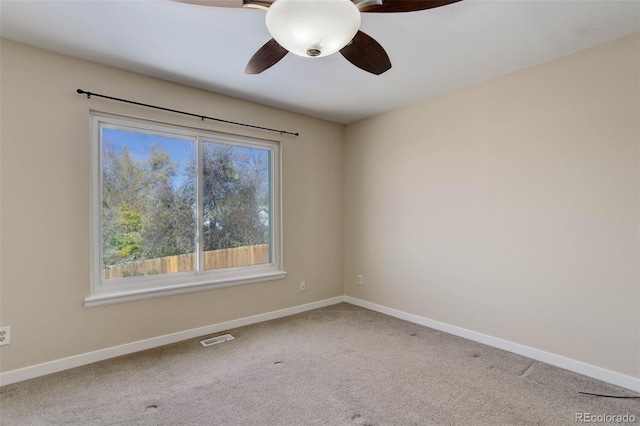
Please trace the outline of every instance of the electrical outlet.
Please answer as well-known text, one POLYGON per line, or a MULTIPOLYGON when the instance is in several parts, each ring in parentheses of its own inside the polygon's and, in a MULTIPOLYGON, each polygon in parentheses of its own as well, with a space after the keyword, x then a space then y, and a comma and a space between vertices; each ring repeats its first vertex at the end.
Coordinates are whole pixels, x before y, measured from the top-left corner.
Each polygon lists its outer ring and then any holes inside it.
POLYGON ((362 275, 358 275, 357 278, 357 283, 360 285, 364 284, 363 283, 363 277, 362 275))
POLYGON ((306 289, 306 285, 305 281, 301 281, 300 284, 300 292, 304 292, 306 289))
POLYGON ((4 327, 0 327, 0 346, 10 344, 10 340, 11 334, 10 326, 6 326, 4 327))

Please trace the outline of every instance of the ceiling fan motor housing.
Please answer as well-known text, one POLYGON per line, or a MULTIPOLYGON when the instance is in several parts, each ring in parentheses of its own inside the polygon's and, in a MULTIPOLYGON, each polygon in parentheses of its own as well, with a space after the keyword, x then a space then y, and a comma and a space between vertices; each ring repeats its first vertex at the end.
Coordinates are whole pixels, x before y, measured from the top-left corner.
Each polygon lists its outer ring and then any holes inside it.
POLYGON ((350 42, 360 28, 361 19, 360 10, 349 0, 276 0, 268 9, 266 15, 266 25, 273 38, 283 47, 294 54, 305 57, 320 57, 332 54, 340 50, 350 42))

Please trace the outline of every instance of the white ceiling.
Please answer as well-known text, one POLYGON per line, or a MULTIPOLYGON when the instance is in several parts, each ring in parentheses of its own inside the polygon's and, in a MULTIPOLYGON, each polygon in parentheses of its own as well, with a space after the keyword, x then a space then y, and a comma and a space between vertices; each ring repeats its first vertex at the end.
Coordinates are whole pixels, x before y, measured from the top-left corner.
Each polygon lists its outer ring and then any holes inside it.
POLYGON ((640 30, 640 1, 595 0, 497 1, 467 0, 440 8, 411 13, 363 14, 361 29, 381 43, 389 55, 394 67, 378 77, 350 65, 340 54, 319 58, 304 58, 289 54, 281 61, 260 75, 244 75, 244 68, 254 52, 270 39, 264 23, 264 11, 252 9, 232 9, 198 6, 163 0, 96 1, 92 0, 62 1, 20 1, 2 0, 0 4, 1 37, 61 53, 212 91, 342 123, 347 123, 412 103, 436 95, 572 53, 640 30))

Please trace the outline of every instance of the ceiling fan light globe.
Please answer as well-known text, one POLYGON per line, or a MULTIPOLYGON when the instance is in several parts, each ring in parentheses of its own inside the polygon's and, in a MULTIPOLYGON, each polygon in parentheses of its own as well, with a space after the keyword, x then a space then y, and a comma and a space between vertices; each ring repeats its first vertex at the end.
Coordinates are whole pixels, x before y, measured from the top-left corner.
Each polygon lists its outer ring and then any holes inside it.
POLYGON ((294 54, 305 57, 320 57, 332 54, 340 50, 350 42, 360 28, 361 18, 359 10, 350 0, 276 0, 268 9, 266 15, 266 25, 273 38, 283 47, 294 54))

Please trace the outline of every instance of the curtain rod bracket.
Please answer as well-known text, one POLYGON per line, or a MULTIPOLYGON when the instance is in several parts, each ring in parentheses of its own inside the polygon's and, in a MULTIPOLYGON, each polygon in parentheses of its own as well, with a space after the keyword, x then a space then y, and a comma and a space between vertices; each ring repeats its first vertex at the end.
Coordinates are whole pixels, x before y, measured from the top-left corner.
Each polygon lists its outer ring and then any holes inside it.
POLYGON ((299 132, 292 132, 264 127, 243 123, 226 120, 187 112, 178 110, 171 109, 149 104, 103 95, 85 91, 80 88, 75 91, 79 94, 86 94, 87 99, 91 99, 92 94, 94 96, 112 100, 146 107, 195 117, 199 117, 203 121, 206 119, 225 123, 274 132, 279 133, 282 135, 286 134, 295 136, 299 136, 299 132))

